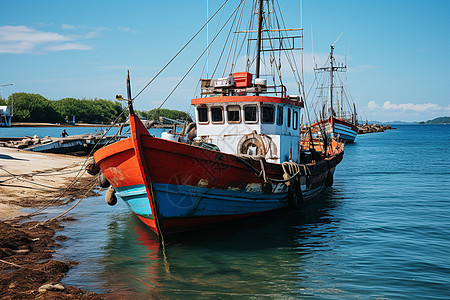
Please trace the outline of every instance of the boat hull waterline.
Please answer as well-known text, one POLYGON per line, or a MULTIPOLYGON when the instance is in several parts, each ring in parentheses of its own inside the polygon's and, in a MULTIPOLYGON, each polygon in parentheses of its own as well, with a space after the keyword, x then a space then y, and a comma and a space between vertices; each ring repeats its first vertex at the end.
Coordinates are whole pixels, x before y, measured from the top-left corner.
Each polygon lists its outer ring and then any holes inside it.
MULTIPOLYGON (((94 156, 96 162, 119 196, 138 217, 158 235, 168 235, 198 229, 279 210, 289 207, 288 186, 284 183, 268 183, 254 173, 254 169, 262 170, 260 162, 241 158, 237 156, 186 144, 162 139, 151 136, 136 116, 130 115, 133 136, 98 150, 94 156)), ((308 201, 318 196, 326 186, 327 176, 333 176, 335 167, 342 159, 343 152, 313 164, 307 164, 300 171, 300 184, 304 202, 308 201)), ((267 177, 281 179, 283 172, 281 164, 263 163, 267 177)))

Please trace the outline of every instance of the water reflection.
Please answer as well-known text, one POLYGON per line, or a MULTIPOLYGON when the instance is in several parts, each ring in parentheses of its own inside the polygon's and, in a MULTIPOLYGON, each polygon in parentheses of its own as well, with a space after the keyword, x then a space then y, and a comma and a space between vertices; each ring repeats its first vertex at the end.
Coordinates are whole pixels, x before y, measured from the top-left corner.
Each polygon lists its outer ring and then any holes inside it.
POLYGON ((328 251, 335 236, 333 228, 339 226, 339 218, 333 212, 338 210, 339 192, 332 191, 325 194, 317 201, 299 212, 292 212, 262 219, 259 223, 241 223, 221 230, 197 232, 173 239, 163 248, 159 243, 158 238, 130 213, 113 216, 107 227, 107 241, 102 250, 103 254, 99 262, 103 267, 102 273, 96 276, 103 286, 109 289, 108 297, 114 299, 137 297, 172 298, 206 298, 212 296, 228 297, 295 296, 304 295, 306 287, 301 280, 305 278, 304 269, 305 261, 314 257, 317 251, 328 251))

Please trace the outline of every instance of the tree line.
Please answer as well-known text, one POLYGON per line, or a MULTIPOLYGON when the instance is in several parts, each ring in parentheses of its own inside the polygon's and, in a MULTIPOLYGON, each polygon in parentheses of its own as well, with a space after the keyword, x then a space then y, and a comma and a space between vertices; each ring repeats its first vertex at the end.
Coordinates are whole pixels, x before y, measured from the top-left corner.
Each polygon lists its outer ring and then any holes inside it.
POLYGON ((192 122, 192 120, 191 116, 187 113, 182 111, 166 109, 153 109, 149 111, 140 110, 136 110, 136 114, 142 118, 149 120, 159 120, 159 117, 164 117, 175 120, 187 120, 188 122, 192 122))
POLYGON ((450 124, 450 117, 439 117, 434 119, 422 122, 419 122, 419 124, 450 124))
MULTIPOLYGON (((66 98, 58 100, 49 100, 39 94, 25 93, 21 92, 11 94, 7 100, 0 98, 0 106, 5 105, 13 108, 13 122, 33 122, 56 123, 62 123, 72 121, 75 115, 75 122, 92 123, 108 123, 115 120, 121 113, 123 109, 122 104, 118 101, 113 101, 102 99, 84 99, 66 98)), ((192 119, 188 113, 176 110, 162 109, 154 109, 149 111, 141 110, 136 110, 136 113, 142 118, 150 120, 157 120, 162 117, 179 120, 187 120, 191 123, 192 119)), ((117 122, 124 122, 129 113, 126 111, 117 122)))
POLYGON ((120 102, 101 99, 84 99, 66 98, 58 100, 49 100, 38 94, 24 93, 14 93, 9 96, 7 100, 1 99, 0 104, 7 105, 13 108, 13 116, 12 120, 15 122, 38 122, 61 123, 72 121, 75 115, 75 122, 94 123, 102 123, 114 121, 119 116, 122 111, 122 106, 120 102))

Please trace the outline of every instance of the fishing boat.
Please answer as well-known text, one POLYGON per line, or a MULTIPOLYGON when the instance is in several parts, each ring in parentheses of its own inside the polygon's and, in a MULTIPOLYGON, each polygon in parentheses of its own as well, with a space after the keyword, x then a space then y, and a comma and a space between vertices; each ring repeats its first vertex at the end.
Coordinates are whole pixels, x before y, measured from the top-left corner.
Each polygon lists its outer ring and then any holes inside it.
MULTIPOLYGON (((107 202, 114 204, 117 196, 125 202, 131 211, 161 238, 188 231, 227 225, 238 220, 249 219, 269 213, 301 209, 305 203, 317 197, 327 187, 332 186, 335 168, 343 158, 343 144, 333 139, 314 138, 310 130, 302 124, 300 116, 304 109, 303 82, 297 82, 298 95, 288 95, 286 87, 280 79, 270 86, 262 72, 263 53, 271 53, 276 50, 294 51, 293 39, 301 38, 301 34, 290 35, 294 30, 272 28, 268 25, 281 23, 269 22, 271 17, 277 17, 275 10, 279 7, 267 7, 273 2, 260 0, 254 2, 252 15, 257 18, 256 29, 240 30, 233 27, 234 35, 247 35, 247 41, 256 45, 256 59, 247 59, 247 65, 242 72, 231 72, 229 76, 202 79, 200 96, 190 100, 195 109, 196 123, 186 127, 179 133, 174 131, 163 133, 160 138, 151 135, 134 111, 129 72, 127 76, 128 107, 131 136, 100 149, 94 154, 95 163, 101 170, 100 178, 110 186, 107 192, 107 202), (270 45, 272 52, 265 52, 270 45)), ((239 12, 242 0, 235 12, 239 12)), ((278 66, 275 71, 281 76, 278 66)), ((297 80, 302 79, 297 72, 297 80)))
POLYGON ((326 135, 339 139, 346 143, 354 143, 358 132, 357 125, 357 116, 355 103, 351 99, 345 78, 339 75, 339 72, 346 72, 347 68, 346 63, 337 62, 333 52, 338 39, 330 46, 331 50, 327 60, 323 67, 314 67, 317 85, 315 90, 314 103, 319 104, 318 111, 319 120, 313 124, 314 131, 319 132, 324 131, 326 135))

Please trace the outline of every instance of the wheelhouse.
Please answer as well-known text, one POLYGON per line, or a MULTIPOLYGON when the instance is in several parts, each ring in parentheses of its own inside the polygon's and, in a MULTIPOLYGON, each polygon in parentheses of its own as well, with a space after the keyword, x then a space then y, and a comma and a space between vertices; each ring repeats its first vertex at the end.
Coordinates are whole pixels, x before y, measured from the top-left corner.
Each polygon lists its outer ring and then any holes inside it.
MULTIPOLYGON (((206 143, 211 143, 219 147, 220 151, 233 154, 252 155, 264 153, 264 159, 274 162, 286 161, 290 158, 299 160, 300 154, 300 111, 304 106, 299 96, 286 96, 278 97, 263 95, 257 93, 241 95, 235 93, 217 96, 213 93, 204 93, 203 97, 192 99, 191 103, 195 108, 195 114, 197 122, 197 135, 200 140, 206 143), (254 141, 247 147, 241 147, 248 138, 254 141), (252 151, 252 148, 263 147, 263 151, 252 151)), ((247 83, 250 87, 255 86, 247 83)))

